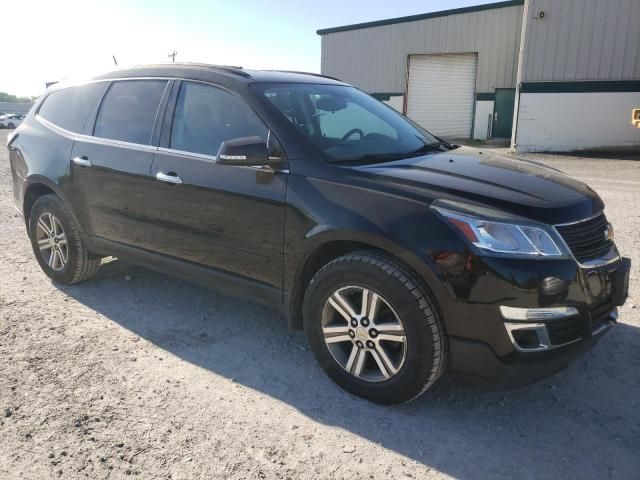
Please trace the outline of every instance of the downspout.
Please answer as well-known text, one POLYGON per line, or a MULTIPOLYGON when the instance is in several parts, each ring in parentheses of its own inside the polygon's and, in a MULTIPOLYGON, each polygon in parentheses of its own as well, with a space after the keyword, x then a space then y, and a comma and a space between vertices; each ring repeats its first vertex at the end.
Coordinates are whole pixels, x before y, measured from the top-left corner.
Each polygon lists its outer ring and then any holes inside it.
POLYGON ((525 47, 526 45, 526 35, 528 20, 529 5, 531 0, 525 0, 523 8, 523 12, 518 62, 514 108, 514 119, 512 131, 510 151, 514 152, 517 146, 517 133, 519 117, 520 92, 521 88, 523 73, 525 47))

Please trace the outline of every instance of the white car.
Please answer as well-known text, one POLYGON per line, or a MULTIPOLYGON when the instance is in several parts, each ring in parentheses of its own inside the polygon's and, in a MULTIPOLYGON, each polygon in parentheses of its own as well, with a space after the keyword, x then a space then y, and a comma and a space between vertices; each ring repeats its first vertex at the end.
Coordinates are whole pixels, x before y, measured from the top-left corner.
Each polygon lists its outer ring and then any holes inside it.
POLYGON ((17 127, 21 124, 24 119, 24 115, 18 114, 9 114, 0 116, 0 128, 8 128, 12 129, 17 127))

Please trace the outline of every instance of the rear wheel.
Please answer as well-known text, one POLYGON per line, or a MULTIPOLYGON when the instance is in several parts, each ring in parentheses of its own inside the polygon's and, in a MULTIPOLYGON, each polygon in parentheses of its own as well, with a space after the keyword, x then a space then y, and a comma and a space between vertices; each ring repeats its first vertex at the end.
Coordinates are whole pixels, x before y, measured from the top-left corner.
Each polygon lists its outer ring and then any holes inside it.
POLYGON ((52 280, 64 284, 71 284, 83 281, 93 276, 99 268, 101 259, 90 254, 72 217, 57 196, 49 194, 38 198, 31 209, 29 220, 29 235, 36 258, 42 269, 52 280))
POLYGON ((8 124, 8 128, 13 129, 15 128, 14 122, 13 124, 12 122, 8 124))
POLYGON ((427 390, 441 375, 445 368, 445 339, 443 329, 434 304, 423 284, 411 273, 390 258, 375 252, 365 252, 348 254, 329 263, 314 276, 305 295, 304 314, 305 331, 315 356, 326 373, 341 387, 357 395, 378 403, 388 404, 408 402, 427 390))

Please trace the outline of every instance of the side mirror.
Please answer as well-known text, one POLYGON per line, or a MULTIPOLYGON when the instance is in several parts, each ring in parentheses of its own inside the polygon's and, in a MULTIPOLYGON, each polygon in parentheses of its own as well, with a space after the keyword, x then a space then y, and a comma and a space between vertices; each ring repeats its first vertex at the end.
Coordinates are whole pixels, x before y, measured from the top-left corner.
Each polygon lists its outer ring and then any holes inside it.
POLYGON ((246 137, 229 140, 222 143, 217 155, 216 163, 223 165, 248 166, 263 166, 275 163, 269 156, 269 150, 267 144, 260 137, 255 136, 251 137, 246 137))

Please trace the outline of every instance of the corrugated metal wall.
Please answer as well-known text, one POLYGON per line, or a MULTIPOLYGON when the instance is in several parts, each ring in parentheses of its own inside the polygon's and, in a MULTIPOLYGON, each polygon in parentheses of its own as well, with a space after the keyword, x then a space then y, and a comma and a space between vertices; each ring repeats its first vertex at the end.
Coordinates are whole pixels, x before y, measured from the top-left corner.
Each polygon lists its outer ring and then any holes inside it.
POLYGON ((452 53, 478 53, 476 92, 493 92, 494 88, 514 87, 516 82, 517 62, 522 16, 522 5, 445 16, 410 22, 326 34, 322 36, 322 54, 321 69, 323 74, 330 75, 357 86, 368 92, 405 92, 408 55, 413 54, 452 53))
POLYGON ((539 81, 621 80, 640 79, 640 0, 528 0, 529 4, 525 48, 523 60, 522 82, 539 81), (544 11, 544 18, 539 18, 540 11, 544 11))
POLYGON ((30 109, 33 104, 29 103, 2 102, 0 102, 0 112, 23 113, 27 113, 30 109))

